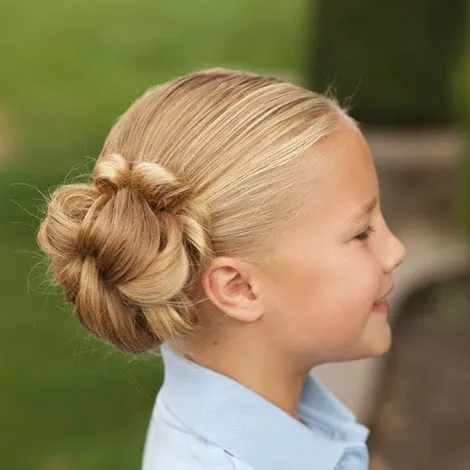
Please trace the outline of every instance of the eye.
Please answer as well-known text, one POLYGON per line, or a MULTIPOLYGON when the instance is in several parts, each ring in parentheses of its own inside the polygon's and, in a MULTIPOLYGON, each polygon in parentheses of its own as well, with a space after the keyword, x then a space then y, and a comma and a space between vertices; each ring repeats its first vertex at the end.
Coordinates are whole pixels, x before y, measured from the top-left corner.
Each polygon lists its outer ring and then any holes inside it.
POLYGON ((364 241, 368 239, 371 233, 375 231, 375 230, 371 225, 367 226, 365 230, 364 230, 355 237, 354 238, 355 240, 364 241))

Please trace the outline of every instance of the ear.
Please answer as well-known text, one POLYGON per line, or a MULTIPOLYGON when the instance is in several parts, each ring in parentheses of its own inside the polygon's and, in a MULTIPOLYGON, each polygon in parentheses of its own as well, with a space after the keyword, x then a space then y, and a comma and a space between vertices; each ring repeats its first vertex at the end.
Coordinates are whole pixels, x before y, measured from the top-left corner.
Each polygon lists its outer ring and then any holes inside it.
POLYGON ((206 296, 219 310, 234 319, 244 322, 252 322, 256 321, 262 317, 264 312, 262 302, 253 285, 255 280, 254 271, 249 263, 230 257, 218 257, 213 259, 210 265, 202 277, 202 286, 206 296))

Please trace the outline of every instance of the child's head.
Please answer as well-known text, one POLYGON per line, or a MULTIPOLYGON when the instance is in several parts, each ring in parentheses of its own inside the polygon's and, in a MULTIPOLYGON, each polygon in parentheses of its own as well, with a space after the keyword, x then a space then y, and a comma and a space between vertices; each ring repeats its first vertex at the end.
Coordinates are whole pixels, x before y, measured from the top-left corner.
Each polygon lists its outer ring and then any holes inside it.
POLYGON ((224 341, 241 347, 251 340, 266 350, 272 348, 308 363, 350 359, 380 354, 387 350, 390 342, 388 322, 383 314, 371 313, 373 303, 392 287, 391 273, 404 257, 404 246, 389 232, 377 202, 367 213, 357 216, 364 204, 380 196, 373 161, 359 129, 334 100, 277 79, 221 69, 192 73, 148 91, 121 116, 108 136, 88 184, 65 184, 53 192, 37 236, 40 247, 49 257, 51 270, 82 324, 99 337, 124 351, 135 353, 153 349, 163 341, 181 343, 195 341, 224 341))

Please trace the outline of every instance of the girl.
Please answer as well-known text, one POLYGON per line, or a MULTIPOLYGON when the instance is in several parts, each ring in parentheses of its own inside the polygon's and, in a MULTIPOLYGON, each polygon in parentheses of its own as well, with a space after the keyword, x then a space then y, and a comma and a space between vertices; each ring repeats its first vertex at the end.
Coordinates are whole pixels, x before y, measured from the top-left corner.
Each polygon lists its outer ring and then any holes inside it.
POLYGON ((386 297, 393 287, 392 273, 404 258, 404 247, 388 228, 381 211, 377 177, 368 147, 354 120, 332 99, 276 79, 232 70, 214 69, 190 74, 149 90, 122 115, 107 137, 88 184, 65 184, 53 192, 38 233, 38 244, 49 257, 51 272, 83 325, 101 339, 130 354, 143 353, 161 346, 165 370, 164 382, 158 394, 148 430, 143 461, 143 470, 303 470, 366 469, 369 465, 365 442, 369 431, 308 371, 318 364, 378 356, 388 351, 391 340, 386 297))

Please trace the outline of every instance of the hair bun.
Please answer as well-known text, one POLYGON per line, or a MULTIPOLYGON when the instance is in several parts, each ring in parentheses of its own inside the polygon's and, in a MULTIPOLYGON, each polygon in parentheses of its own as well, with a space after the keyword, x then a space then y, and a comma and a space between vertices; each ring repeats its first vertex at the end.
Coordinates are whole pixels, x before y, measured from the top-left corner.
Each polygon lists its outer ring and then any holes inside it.
POLYGON ((124 188, 132 189, 143 196, 151 207, 156 210, 174 210, 182 206, 188 200, 190 193, 189 187, 181 182, 179 178, 166 168, 156 162, 142 161, 133 162, 126 159, 121 155, 116 153, 106 157, 100 158, 95 167, 92 176, 95 186, 103 193, 114 193, 124 188))
POLYGON ((97 337, 114 345, 122 351, 135 354, 153 349, 163 341, 176 339, 193 330, 198 321, 193 295, 199 274, 211 257, 211 242, 207 225, 207 206, 195 197, 188 198, 189 190, 180 180, 159 164, 145 161, 130 164, 118 153, 107 158, 99 159, 92 173, 93 184, 66 184, 55 189, 47 203, 47 212, 39 228, 37 237, 39 246, 50 259, 49 267, 53 283, 63 286, 65 298, 71 305, 80 322, 97 337), (161 209, 174 208, 181 203, 181 210, 154 215, 152 205, 161 209))

